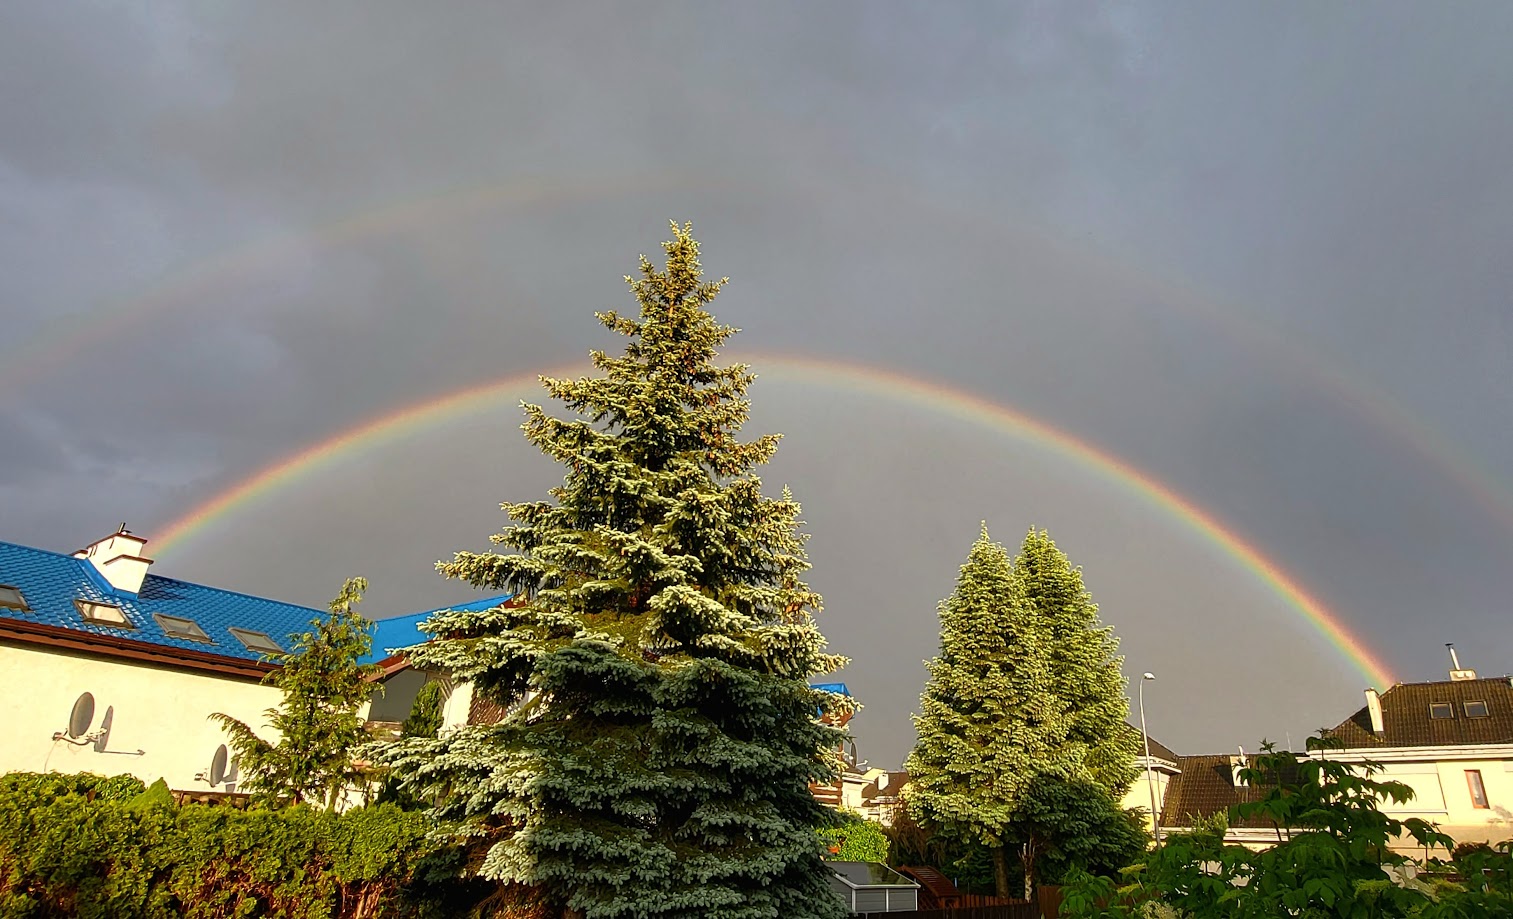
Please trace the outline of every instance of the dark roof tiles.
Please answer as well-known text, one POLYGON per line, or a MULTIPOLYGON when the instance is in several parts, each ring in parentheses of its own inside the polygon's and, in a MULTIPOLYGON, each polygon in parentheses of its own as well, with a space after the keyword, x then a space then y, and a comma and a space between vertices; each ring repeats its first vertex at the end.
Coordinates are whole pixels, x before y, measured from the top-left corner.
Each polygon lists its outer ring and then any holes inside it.
POLYGON ((1364 707, 1329 732, 1348 748, 1430 747, 1513 743, 1513 685, 1507 677, 1499 678, 1405 684, 1397 684, 1381 695, 1384 729, 1380 735, 1373 733, 1368 709, 1364 707), (1467 717, 1467 702, 1485 702, 1488 714, 1483 717, 1467 717), (1431 718, 1432 703, 1449 703, 1451 718, 1431 718))

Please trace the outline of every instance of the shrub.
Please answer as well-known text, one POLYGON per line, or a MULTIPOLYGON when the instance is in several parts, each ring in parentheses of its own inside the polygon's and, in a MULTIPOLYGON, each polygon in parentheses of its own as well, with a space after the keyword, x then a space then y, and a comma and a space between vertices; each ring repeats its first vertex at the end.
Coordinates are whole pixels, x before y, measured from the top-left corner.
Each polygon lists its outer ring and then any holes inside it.
POLYGON ((0 776, 0 917, 66 917, 124 919, 168 917, 279 916, 318 919, 455 915, 462 911, 454 904, 443 907, 456 866, 428 840, 425 817, 384 804, 336 813, 306 806, 243 810, 195 805, 176 806, 162 783, 149 790, 132 777, 21 775, 0 776))
POLYGON ((857 816, 848 815, 842 825, 817 831, 829 852, 828 858, 839 861, 862 861, 887 863, 889 853, 889 840, 880 824, 857 816))

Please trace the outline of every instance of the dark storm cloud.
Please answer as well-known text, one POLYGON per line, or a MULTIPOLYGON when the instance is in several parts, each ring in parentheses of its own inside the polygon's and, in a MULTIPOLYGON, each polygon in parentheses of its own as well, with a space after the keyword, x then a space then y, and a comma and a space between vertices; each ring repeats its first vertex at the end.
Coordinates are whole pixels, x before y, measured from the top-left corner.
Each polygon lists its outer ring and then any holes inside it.
MULTIPOLYGON (((1298 11, 1137 4, 499 5, 466 10, 399 4, 33 5, 10 4, 0 21, 0 366, 51 347, 0 400, 0 538, 69 549, 128 515, 144 531, 263 466, 370 416, 468 384, 563 363, 608 340, 589 312, 629 305, 621 277, 665 235, 665 218, 694 219, 709 270, 735 279, 717 306, 745 349, 836 355, 952 383, 1039 416, 1154 473, 1261 547, 1368 635, 1406 677, 1438 673, 1438 641, 1476 635, 1483 670, 1507 670, 1513 642, 1500 627, 1513 522, 1473 488, 1460 456, 1513 483, 1508 321, 1513 68, 1502 46, 1512 15, 1505 6, 1325 5, 1298 11), (55 349, 105 314, 131 317, 98 344, 55 349), (1418 419, 1416 430, 1361 412, 1363 392, 1418 419), (1359 381, 1343 390, 1321 368, 1359 381)), ((1194 554, 1192 532, 1062 459, 1063 475, 983 429, 948 430, 816 392, 760 415, 789 434, 779 471, 804 486, 828 631, 855 663, 845 677, 878 701, 860 722, 874 762, 897 763, 907 746, 917 662, 931 652, 932 613, 984 516, 1009 543, 1031 522, 1063 530, 1138 669, 1160 665, 1163 689, 1189 713, 1174 737, 1214 749, 1351 710, 1357 681, 1236 565, 1194 554), (1229 661, 1223 630, 1194 625, 1213 606, 1227 627, 1266 629, 1284 661, 1251 661, 1250 681, 1295 666, 1296 696, 1259 705, 1242 682, 1214 689, 1229 661), (971 487, 944 487, 929 476, 932 450, 960 457, 971 487), (847 467, 825 457, 862 442, 852 410, 887 434, 847 467), (1203 667, 1169 655, 1176 634, 1193 634, 1203 667)), ((346 573, 366 573, 392 612, 461 596, 429 571, 433 558, 486 539, 499 500, 531 498, 552 481, 549 469, 465 426, 368 464, 302 501, 274 502, 184 554, 182 575, 319 604, 346 573)), ((508 413, 487 436, 516 436, 508 413)))

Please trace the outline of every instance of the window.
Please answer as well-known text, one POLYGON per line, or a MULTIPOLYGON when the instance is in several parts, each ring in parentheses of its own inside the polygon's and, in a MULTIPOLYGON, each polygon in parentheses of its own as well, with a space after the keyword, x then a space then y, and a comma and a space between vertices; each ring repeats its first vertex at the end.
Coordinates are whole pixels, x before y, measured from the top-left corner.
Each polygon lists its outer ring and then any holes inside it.
POLYGON ((1445 702, 1435 702, 1430 704, 1430 715, 1431 719, 1448 719, 1453 718, 1453 707, 1451 703, 1445 702))
POLYGON ((235 627, 229 627, 228 631, 250 650, 255 652, 271 654, 284 653, 284 649, 266 633, 242 629, 235 627))
POLYGON ((6 608, 26 612, 30 609, 19 589, 14 586, 0 584, 0 608, 6 608))
POLYGON ((212 643, 210 638, 197 623, 190 619, 154 612, 153 617, 168 636, 173 638, 212 643))
POLYGON ((1489 805, 1480 770, 1466 770, 1465 772, 1472 802, 1474 807, 1480 809, 1488 809, 1489 805))
POLYGON ((76 607, 86 621, 95 624, 121 628, 135 628, 119 606, 84 600, 75 600, 76 607))
POLYGON ((1464 703, 1465 716, 1468 718, 1479 718, 1488 717, 1489 713, 1486 701, 1469 701, 1464 703))

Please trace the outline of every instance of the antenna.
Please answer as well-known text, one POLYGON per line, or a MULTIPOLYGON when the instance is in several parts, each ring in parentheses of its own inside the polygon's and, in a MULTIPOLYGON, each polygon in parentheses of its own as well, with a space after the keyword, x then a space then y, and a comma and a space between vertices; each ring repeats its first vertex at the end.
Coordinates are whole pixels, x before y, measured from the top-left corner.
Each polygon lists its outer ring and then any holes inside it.
POLYGON ((195 778, 199 781, 204 781, 213 786, 221 785, 227 778, 228 750, 225 744, 221 744, 214 753, 209 769, 197 774, 195 778))
MULTIPOLYGON (((63 740, 78 746, 84 746, 96 743, 108 729, 108 725, 103 726, 101 731, 90 732, 90 728, 93 723, 95 708, 95 700, 91 693, 85 691, 76 700, 71 710, 67 728, 62 731, 54 732, 53 741, 63 740)), ((113 718, 113 711, 109 714, 113 718)))
POLYGON ((101 721, 100 728, 95 732, 96 738, 93 745, 94 752, 99 753, 106 752, 110 733, 113 723, 113 706, 108 706, 101 721))
POLYGON ((1460 670, 1461 668, 1458 660, 1458 656, 1455 650, 1453 643, 1446 643, 1445 646, 1449 653, 1452 664, 1452 670, 1460 670))

